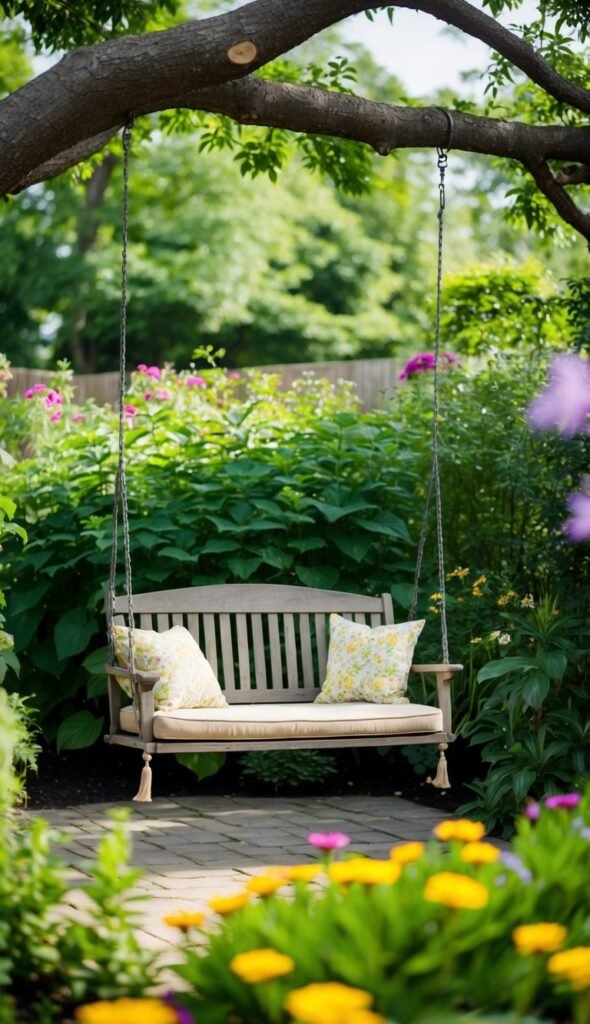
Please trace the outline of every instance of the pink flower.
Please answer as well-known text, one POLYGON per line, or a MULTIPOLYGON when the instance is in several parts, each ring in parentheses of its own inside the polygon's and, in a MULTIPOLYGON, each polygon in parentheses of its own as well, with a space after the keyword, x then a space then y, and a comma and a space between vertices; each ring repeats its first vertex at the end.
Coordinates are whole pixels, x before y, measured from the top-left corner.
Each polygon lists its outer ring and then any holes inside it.
POLYGON ((144 398, 146 401, 150 401, 151 400, 153 396, 151 392, 147 392, 149 393, 145 393, 144 398))
POLYGON ((529 409, 529 421, 534 428, 540 430, 556 429, 564 436, 571 436, 588 426, 588 415, 590 411, 590 361, 573 354, 563 354, 554 358, 550 367, 550 384, 532 403, 529 409))
POLYGON ((128 417, 134 417, 137 413, 137 408, 129 403, 124 406, 124 414, 128 417))
POLYGON ((24 398, 29 399, 33 397, 37 394, 46 391, 46 385, 37 383, 28 389, 24 392, 24 398))
POLYGON ((545 806, 549 809, 563 808, 566 809, 572 809, 578 806, 581 800, 580 794, 576 793, 569 793, 565 794, 558 794, 545 798, 545 806))
POLYGON ((81 422, 85 420, 86 418, 85 414, 81 413, 80 413, 73 415, 72 420, 74 422, 81 422))
POLYGON ((564 525, 564 531, 568 537, 573 542, 581 542, 586 540, 590 540, 590 495, 578 492, 570 495, 568 501, 568 505, 569 509, 572 514, 566 521, 564 525))
POLYGON ((144 363, 137 365, 137 370, 142 373, 154 379, 160 379, 161 375, 161 371, 159 367, 155 366, 149 366, 144 363))
POLYGON ((197 387, 201 388, 207 386, 206 381, 202 376, 188 375, 185 380, 186 386, 191 387, 197 387))
POLYGON ((539 818, 540 814, 540 807, 539 803, 535 802, 529 802, 524 807, 522 812, 530 821, 535 821, 539 818))
POLYGON ((62 411, 60 410, 55 411, 50 417, 51 422, 59 421, 60 420, 62 416, 62 411))
POLYGON ((171 393, 167 389, 161 388, 156 390, 154 393, 154 398, 158 400, 169 400, 171 397, 171 393))
MULTIPOLYGON (((435 369, 435 355, 430 352, 426 352, 413 357, 406 365, 403 370, 399 375, 400 380, 407 379, 418 373, 435 369)), ((460 364, 458 357, 451 353, 446 352, 440 354, 438 363, 439 369, 449 369, 460 364)))
POLYGON ((63 398, 58 391, 51 389, 47 394, 44 399, 44 403, 46 408, 50 408, 55 405, 61 405, 63 402, 63 398))
POLYGON ((233 380, 241 379, 241 374, 236 371, 232 371, 227 374, 228 379, 235 379, 233 380))
POLYGON ((331 832, 329 833, 310 833, 307 837, 307 841, 312 845, 326 853, 345 847, 350 843, 350 839, 346 834, 339 832, 331 832))

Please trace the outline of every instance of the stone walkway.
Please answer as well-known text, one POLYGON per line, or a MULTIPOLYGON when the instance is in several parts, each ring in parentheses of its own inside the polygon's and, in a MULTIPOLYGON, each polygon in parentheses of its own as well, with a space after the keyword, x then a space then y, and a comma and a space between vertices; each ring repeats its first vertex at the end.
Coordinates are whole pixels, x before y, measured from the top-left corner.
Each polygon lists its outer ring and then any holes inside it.
MULTIPOLYGON (((388 857, 392 845, 405 841, 431 838, 433 827, 442 816, 440 812, 393 797, 338 797, 321 799, 206 797, 156 799, 152 804, 131 804, 132 812, 128 826, 133 835, 133 863, 145 873, 134 890, 152 897, 138 905, 143 946, 169 952, 172 957, 179 932, 163 923, 161 917, 174 911, 203 909, 210 896, 239 891, 247 877, 260 873, 269 865, 311 862, 317 855, 305 839, 310 831, 343 831, 351 837, 350 850, 377 857, 388 857)), ((108 813, 116 804, 89 804, 78 807, 40 812, 52 825, 69 833, 62 848, 71 869, 71 913, 84 914, 84 862, 91 856, 111 823, 108 813)))

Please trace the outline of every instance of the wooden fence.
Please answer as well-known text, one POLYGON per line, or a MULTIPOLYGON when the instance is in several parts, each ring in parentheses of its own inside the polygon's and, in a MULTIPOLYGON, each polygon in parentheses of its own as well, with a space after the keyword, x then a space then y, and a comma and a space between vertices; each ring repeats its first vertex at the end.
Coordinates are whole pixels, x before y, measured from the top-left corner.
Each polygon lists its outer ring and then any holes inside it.
MULTIPOLYGON (((340 380, 351 381, 356 385, 356 391, 365 409, 375 408, 391 397, 398 383, 398 375, 402 365, 399 360, 381 358, 377 359, 288 364, 257 367, 259 371, 281 375, 283 388, 289 388, 303 373, 311 371, 319 377, 326 378, 335 383, 340 380)), ((117 404, 118 372, 100 374, 76 375, 74 379, 76 403, 82 404, 87 398, 93 398, 97 404, 117 404)), ((54 374, 48 371, 30 369, 12 368, 13 380, 8 383, 8 395, 21 394, 36 383, 47 383, 54 374)))

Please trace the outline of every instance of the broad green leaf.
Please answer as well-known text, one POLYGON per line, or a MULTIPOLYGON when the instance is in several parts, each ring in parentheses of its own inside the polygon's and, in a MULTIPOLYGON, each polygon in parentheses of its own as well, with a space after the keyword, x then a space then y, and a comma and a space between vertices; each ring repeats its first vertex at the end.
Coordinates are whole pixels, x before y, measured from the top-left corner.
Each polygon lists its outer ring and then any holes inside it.
POLYGON ((483 682, 487 680, 501 677, 515 671, 529 672, 537 668, 536 661, 532 658, 521 656, 508 657, 490 662, 479 671, 477 677, 479 682, 483 682))
POLYGON ((362 562, 370 548, 374 540, 370 537, 364 537, 361 535, 349 536, 342 534, 338 534, 334 532, 331 538, 338 548, 345 554, 357 562, 362 562))
POLYGON ((295 570, 296 574, 303 584, 306 586, 324 589, 331 589, 337 582, 340 575, 339 570, 335 567, 330 566, 320 567, 313 567, 297 566, 295 570))
POLYGON ((180 561, 189 561, 193 562, 196 560, 196 556, 194 552, 190 552, 175 546, 170 545, 162 548, 158 551, 158 556, 165 556, 180 561))
POLYGON ((228 565, 232 573, 240 579, 245 580, 249 580, 263 562, 262 558, 258 557, 235 557, 228 559, 228 565))
POLYGON ((12 519, 16 510, 16 503, 11 499, 6 496, 0 494, 0 510, 4 512, 9 519, 12 519))
POLYGON ((60 724, 57 734, 57 750, 80 749, 90 746, 96 742, 103 728, 103 716, 97 718, 87 710, 82 710, 71 715, 60 724))
POLYGON ((536 659, 539 666, 550 678, 558 680, 562 678, 566 671, 568 662, 567 657, 562 651, 544 651, 542 650, 537 653, 536 659))
POLYGON ((217 773, 226 761, 226 755, 223 753, 216 753, 181 753, 176 755, 176 758, 179 763, 193 772, 200 781, 217 773))
POLYGON ((272 546, 262 547, 261 553, 263 561, 267 564, 279 569, 288 569, 292 565, 294 556, 289 552, 272 546))
POLYGON ((51 579, 47 579, 25 586, 21 584, 16 586, 10 594, 10 614, 16 616, 27 610, 36 606, 40 603, 45 595, 54 585, 51 579))
POLYGON ((87 672, 92 675, 104 675, 105 666, 107 662, 109 651, 108 646, 103 646, 87 656, 82 663, 87 672))
POLYGON ((548 675, 542 671, 538 670, 529 674, 525 684, 522 689, 522 696, 527 705, 533 709, 538 710, 549 693, 551 688, 551 681, 548 675))
POLYGON ((215 537, 209 539, 197 552, 202 555, 212 553, 223 553, 231 551, 235 551, 239 549, 239 545, 238 541, 229 538, 215 537))
POLYGON ((367 531, 397 538, 410 542, 411 540, 406 524, 396 515, 387 511, 383 511, 379 516, 371 520, 367 520, 360 518, 356 521, 359 528, 367 531))
POLYGON ((66 612, 60 617, 55 627, 54 637, 56 650, 59 660, 63 661, 85 650, 91 637, 98 632, 98 626, 95 617, 87 618, 86 610, 82 608, 77 608, 66 612))
POLYGON ((327 542, 323 537, 311 536, 310 537, 299 539, 289 539, 289 546, 294 548, 302 553, 313 550, 318 550, 327 547, 327 542))

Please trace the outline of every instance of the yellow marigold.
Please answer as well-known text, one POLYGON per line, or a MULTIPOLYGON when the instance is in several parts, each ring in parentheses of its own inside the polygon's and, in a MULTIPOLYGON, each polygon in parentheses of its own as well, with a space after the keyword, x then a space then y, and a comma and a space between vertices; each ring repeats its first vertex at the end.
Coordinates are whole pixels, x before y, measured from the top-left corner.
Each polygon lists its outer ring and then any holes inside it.
POLYGON ((365 885, 392 884, 397 881, 401 873, 400 865, 391 860, 376 860, 360 857, 344 861, 331 863, 328 867, 328 873, 331 880, 338 883, 347 884, 358 882, 365 885))
POLYGON ((512 936, 514 944, 519 953, 526 954, 554 952, 561 946, 567 936, 567 929, 559 923, 541 923, 517 926, 513 931, 512 936))
POLYGON ((268 874, 255 876, 250 878, 245 887, 248 892, 263 896, 271 895, 284 885, 287 880, 282 878, 268 874))
POLYGON ((350 1019, 349 1014, 369 1009, 373 1001, 373 996, 368 992, 337 982, 328 982, 324 983, 312 983, 289 993, 284 1004, 285 1009, 302 1024, 342 1024, 350 1019))
POLYGON ((80 1006, 75 1010, 75 1019, 83 1024, 178 1024, 178 1017, 174 1009, 158 999, 124 997, 111 1001, 100 1001, 80 1006))
POLYGON ((457 819, 453 820, 445 820, 439 823, 435 826, 433 831, 437 838, 443 841, 452 841, 454 840, 469 843, 478 841, 484 837, 485 833, 485 828, 483 823, 466 819, 457 819))
POLYGON ((229 965, 231 971, 246 983, 251 984, 267 981, 290 973, 295 968, 295 962, 291 957, 272 948, 263 948, 235 955, 229 965))
POLYGON ((423 855, 425 848, 424 842, 415 841, 409 842, 395 846, 391 849, 390 854, 391 858, 400 865, 404 865, 418 860, 423 855))
POLYGON ((491 863, 497 860, 501 851, 490 843, 477 841, 464 844, 460 854, 461 858, 465 863, 475 865, 491 863))
POLYGON ((307 864, 293 865, 274 867, 268 869, 268 874, 278 877, 287 881, 301 881, 310 882, 323 872, 322 864, 315 863, 307 864))
POLYGON ((580 990, 590 987, 590 946, 579 946, 562 952, 556 953, 548 960, 547 968, 550 973, 570 982, 574 989, 580 990))
POLYGON ((428 902, 439 903, 455 909, 481 909, 487 905, 489 898, 488 889, 478 881, 469 876, 453 872, 441 872, 430 877, 426 883, 423 895, 428 902))
POLYGON ((205 914, 201 912, 191 912, 180 910, 180 911, 164 916, 162 920, 167 925, 177 928, 185 932, 192 928, 197 928, 201 926, 205 918, 205 914))
POLYGON ((222 916, 230 914, 244 907, 251 897, 251 892, 244 891, 230 896, 215 896, 210 899, 208 903, 209 907, 216 913, 222 916))

